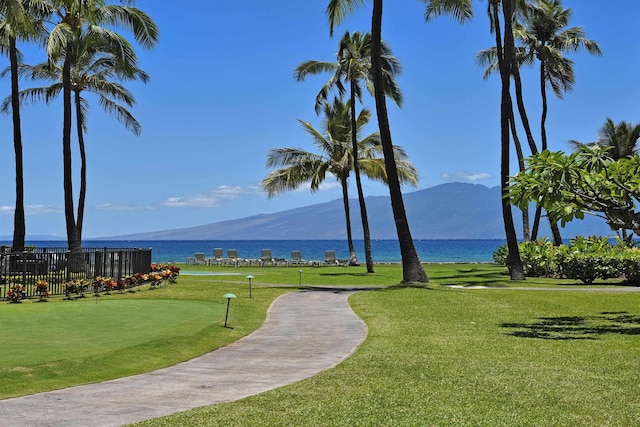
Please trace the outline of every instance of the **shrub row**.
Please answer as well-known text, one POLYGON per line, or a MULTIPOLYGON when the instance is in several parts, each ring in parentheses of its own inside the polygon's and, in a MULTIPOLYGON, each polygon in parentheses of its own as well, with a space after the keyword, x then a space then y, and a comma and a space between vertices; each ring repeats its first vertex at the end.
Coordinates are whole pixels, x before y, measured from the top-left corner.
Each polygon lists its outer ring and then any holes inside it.
MULTIPOLYGON (((519 249, 525 275, 529 277, 553 277, 579 280, 586 284, 590 284, 597 280, 603 280, 613 278, 623 278, 627 283, 640 285, 640 250, 636 247, 631 248, 620 244, 611 244, 609 239, 605 237, 575 237, 568 245, 554 246, 549 240, 542 240, 519 243, 519 249)), ((493 255, 495 263, 506 265, 508 252, 506 245, 499 248, 493 255)))

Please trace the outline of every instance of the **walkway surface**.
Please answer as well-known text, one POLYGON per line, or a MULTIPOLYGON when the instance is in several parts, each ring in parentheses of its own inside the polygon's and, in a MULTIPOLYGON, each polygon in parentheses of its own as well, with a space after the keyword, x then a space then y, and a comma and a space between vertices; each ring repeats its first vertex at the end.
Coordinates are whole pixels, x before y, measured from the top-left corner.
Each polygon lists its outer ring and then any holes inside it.
POLYGON ((92 426, 117 426, 166 415, 201 406, 232 401, 302 380, 335 366, 352 354, 368 335, 366 325, 350 308, 346 298, 355 290, 325 289, 288 293, 276 299, 270 308, 264 325, 252 334, 229 345, 189 361, 157 371, 100 383, 70 388, 0 401, 0 426, 92 426))

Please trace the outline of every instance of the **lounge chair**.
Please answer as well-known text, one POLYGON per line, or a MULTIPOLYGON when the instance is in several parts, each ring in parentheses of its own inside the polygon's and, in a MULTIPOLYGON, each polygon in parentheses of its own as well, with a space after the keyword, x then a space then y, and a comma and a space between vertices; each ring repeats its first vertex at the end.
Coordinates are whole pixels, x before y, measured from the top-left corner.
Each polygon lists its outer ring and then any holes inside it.
POLYGON ((275 265, 275 260, 272 256, 272 254, 271 249, 262 249, 261 252, 261 256, 260 263, 263 268, 266 264, 275 265))
POLYGON ((291 257, 289 261, 288 262, 289 265, 295 265, 306 264, 306 261, 303 260, 301 256, 301 251, 297 250, 292 250, 291 253, 291 257))
POLYGON ((228 249, 227 252, 227 258, 223 259, 222 263, 225 265, 227 264, 230 265, 237 267, 239 262, 238 258, 237 251, 236 249, 228 249))
POLYGON ((222 259, 223 253, 223 249, 221 248, 214 248, 213 250, 213 254, 212 258, 207 258, 205 262, 209 265, 220 264, 222 259))
POLYGON ((204 252, 198 252, 194 254, 194 263, 197 264, 206 264, 206 260, 204 252))
POLYGON ((335 255, 335 251, 331 250, 327 250, 329 251, 325 251, 325 265, 332 265, 345 266, 349 264, 349 260, 345 259, 337 259, 335 255))
POLYGON ((336 265, 339 263, 338 262, 335 256, 335 251, 331 250, 327 250, 326 252, 325 250, 325 259, 324 263, 327 265, 336 265))

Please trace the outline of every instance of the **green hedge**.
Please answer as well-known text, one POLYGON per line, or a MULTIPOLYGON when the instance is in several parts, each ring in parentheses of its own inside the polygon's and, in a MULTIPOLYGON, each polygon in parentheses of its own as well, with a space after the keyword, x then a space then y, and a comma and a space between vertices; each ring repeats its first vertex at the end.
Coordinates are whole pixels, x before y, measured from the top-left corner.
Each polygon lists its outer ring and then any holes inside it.
MULTIPOLYGON (((588 285, 596 280, 602 280, 614 278, 624 278, 627 283, 640 285, 640 250, 636 247, 632 248, 619 244, 611 244, 607 237, 577 237, 569 242, 570 244, 557 247, 547 240, 519 243, 520 254, 526 276, 533 277, 557 277, 580 280, 588 285)), ((506 265, 508 251, 506 245, 499 248, 494 254, 494 262, 506 265)))

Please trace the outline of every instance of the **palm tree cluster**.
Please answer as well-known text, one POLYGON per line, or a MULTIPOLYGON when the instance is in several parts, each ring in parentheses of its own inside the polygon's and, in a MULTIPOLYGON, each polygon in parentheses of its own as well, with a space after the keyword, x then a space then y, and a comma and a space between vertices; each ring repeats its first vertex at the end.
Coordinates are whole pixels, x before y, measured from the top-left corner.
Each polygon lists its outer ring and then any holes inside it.
MULTIPOLYGON (((564 53, 585 49, 592 54, 601 54, 598 44, 586 38, 581 27, 567 28, 572 11, 563 7, 560 0, 488 0, 488 13, 491 32, 495 35, 496 45, 478 54, 478 61, 488 68, 484 76, 498 71, 501 78, 501 186, 504 197, 502 203, 506 237, 509 250, 509 270, 512 279, 523 279, 524 275, 517 245, 517 239, 508 194, 511 139, 515 145, 520 167, 524 169, 524 154, 518 138, 511 93, 511 80, 515 82, 517 107, 532 155, 539 151, 533 135, 522 96, 522 84, 519 71, 521 66, 538 61, 540 65, 540 88, 542 100, 542 110, 540 123, 541 149, 547 149, 546 121, 548 110, 546 90, 548 85, 560 99, 563 93, 571 89, 575 81, 572 61, 564 57, 564 53)), ((387 112, 386 98, 390 96, 397 103, 389 84, 391 75, 386 60, 387 51, 382 39, 383 0, 373 0, 371 36, 365 58, 360 57, 358 68, 350 65, 355 56, 339 53, 337 65, 310 61, 301 65, 296 72, 298 79, 304 78, 306 73, 328 71, 335 73, 316 97, 316 111, 326 98, 329 89, 335 86, 340 94, 346 93, 346 85, 351 84, 351 114, 355 117, 355 98, 361 99, 361 88, 353 82, 365 81, 368 89, 373 89, 379 132, 393 213, 401 251, 404 282, 424 282, 428 280, 415 250, 406 216, 387 112), (369 70, 363 74, 363 63, 369 70)), ((420 0, 425 6, 426 21, 441 15, 450 15, 462 23, 473 17, 473 0, 420 0)), ((326 12, 331 34, 346 18, 368 2, 364 0, 329 0, 326 12)), ((555 241, 562 241, 556 226, 551 223, 555 241)), ((522 217, 526 223, 524 229, 528 239, 528 214, 525 210, 522 217)), ((346 34, 343 42, 361 41, 353 36, 350 41, 346 34)), ((358 152, 354 141, 353 152, 358 152)), ((538 229, 535 220, 534 230, 538 229)))
POLYGON ((121 83, 130 80, 148 81, 148 75, 138 67, 136 54, 131 43, 114 29, 130 30, 136 42, 146 49, 151 48, 157 43, 159 35, 157 26, 147 14, 132 5, 135 1, 123 0, 117 5, 104 0, 0 0, 0 31, 3 50, 9 55, 10 67, 5 73, 11 73, 11 95, 2 102, 2 110, 12 112, 16 163, 16 202, 14 228, 13 250, 23 250, 25 237, 22 154, 22 143, 20 129, 20 104, 27 102, 51 102, 62 94, 63 112, 62 141, 63 149, 65 218, 69 250, 75 253, 80 253, 86 191, 87 162, 85 146, 86 120, 90 101, 82 93, 92 93, 97 96, 100 107, 115 118, 136 135, 140 133, 141 126, 128 109, 135 104, 135 98, 121 83), (72 131, 74 114, 77 139, 81 162, 77 213, 75 212, 72 173, 72 131), (43 63, 35 65, 23 64, 15 41, 30 43, 43 48, 47 58, 43 63), (19 90, 18 84, 20 77, 45 82, 48 86, 19 90))

